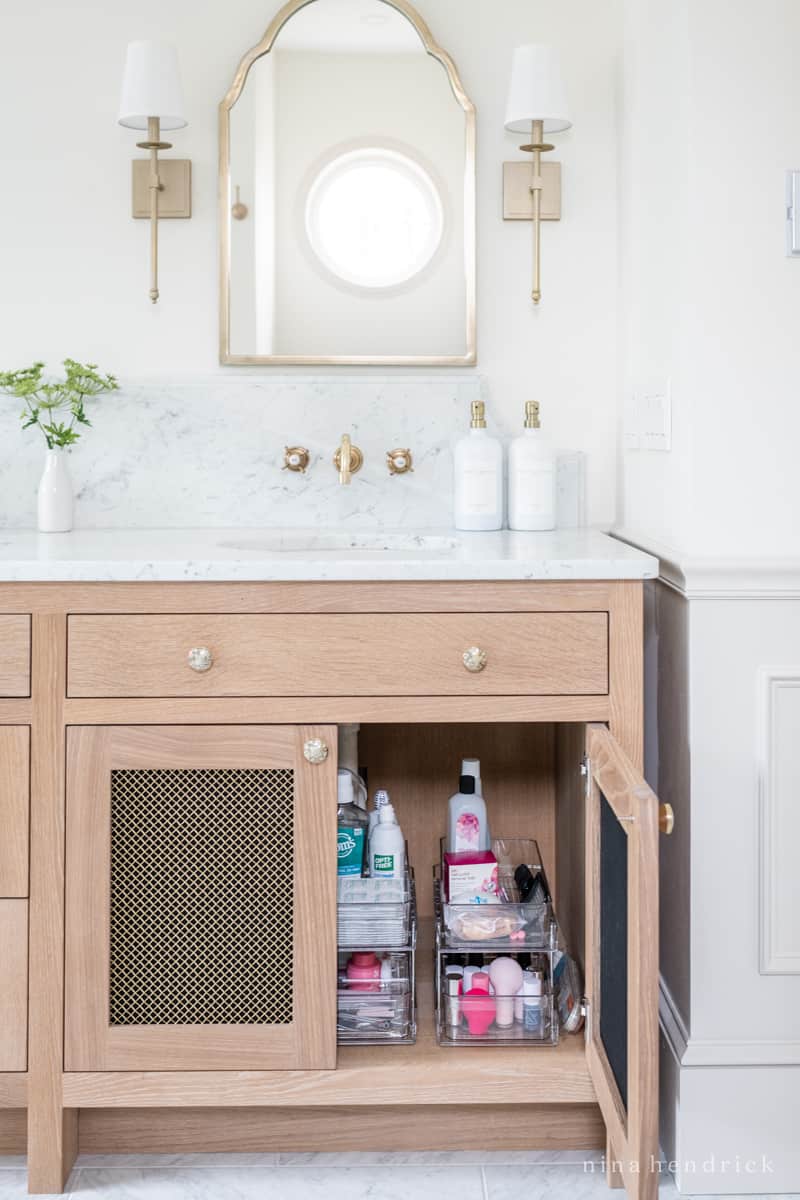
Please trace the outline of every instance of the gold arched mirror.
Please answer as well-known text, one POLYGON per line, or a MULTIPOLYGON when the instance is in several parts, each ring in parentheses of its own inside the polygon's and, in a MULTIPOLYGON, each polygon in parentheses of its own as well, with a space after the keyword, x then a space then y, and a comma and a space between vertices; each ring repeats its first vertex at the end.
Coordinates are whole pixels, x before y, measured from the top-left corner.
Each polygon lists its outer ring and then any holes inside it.
POLYGON ((475 112, 451 58, 436 44, 425 22, 406 0, 290 0, 273 19, 259 44, 245 54, 220 108, 220 360, 227 364, 471 365, 475 360, 475 112))

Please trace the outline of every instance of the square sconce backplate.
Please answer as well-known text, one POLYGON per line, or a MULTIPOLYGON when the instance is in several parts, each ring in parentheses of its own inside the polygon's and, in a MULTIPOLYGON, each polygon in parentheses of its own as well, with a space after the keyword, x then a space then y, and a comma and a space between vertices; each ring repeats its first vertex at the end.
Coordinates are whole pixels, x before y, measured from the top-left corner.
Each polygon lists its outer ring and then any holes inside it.
MULTIPOLYGON (((163 187, 159 194, 159 218, 191 218, 191 160, 184 160, 160 158, 158 164, 159 177, 163 187)), ((132 165, 132 214, 134 218, 150 218, 150 213, 150 159, 134 159, 132 165)))
MULTIPOLYGON (((533 220, 533 198, 530 188, 532 173, 532 164, 529 160, 505 162, 503 166, 503 177, 504 197, 503 216, 505 220, 533 220)), ((548 161, 542 163, 541 169, 543 182, 541 216, 542 220, 559 220, 561 216, 561 163, 548 161)))

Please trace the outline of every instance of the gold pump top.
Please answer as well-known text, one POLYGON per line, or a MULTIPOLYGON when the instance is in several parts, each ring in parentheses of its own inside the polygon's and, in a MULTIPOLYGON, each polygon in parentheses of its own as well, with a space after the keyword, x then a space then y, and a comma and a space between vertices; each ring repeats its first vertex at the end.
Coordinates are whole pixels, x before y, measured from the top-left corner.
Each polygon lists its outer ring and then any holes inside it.
POLYGON ((484 401, 473 401, 471 405, 471 428, 476 429, 485 429, 487 425, 485 418, 485 408, 484 401))
POLYGON ((525 418, 524 427, 527 429, 540 429, 540 406, 538 401, 527 401, 525 408, 525 418))

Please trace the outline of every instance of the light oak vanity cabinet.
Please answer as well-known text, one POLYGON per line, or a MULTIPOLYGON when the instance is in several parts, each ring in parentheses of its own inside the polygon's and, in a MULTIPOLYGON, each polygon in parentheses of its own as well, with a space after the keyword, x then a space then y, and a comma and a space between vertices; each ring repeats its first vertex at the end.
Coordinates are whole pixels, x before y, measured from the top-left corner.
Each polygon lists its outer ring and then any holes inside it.
POLYGON ((0 952, 9 969, 0 988, 0 1146, 12 1144, 15 1115, 27 1102, 31 1190, 58 1192, 77 1151, 226 1149, 592 1148, 609 1145, 631 1197, 651 1200, 658 1185, 649 1158, 657 1155, 658 802, 642 778, 642 583, 586 582, 132 584, 7 585, 0 589, 0 612, 31 612, 32 643, 29 696, 16 650, 0 673, 17 691, 0 702, 0 799, 2 810, 0 952), (438 1048, 433 1026, 431 870, 462 755, 479 755, 494 832, 539 839, 565 938, 586 971, 587 1035, 563 1036, 555 1049, 438 1048), (417 873, 421 933, 418 957, 418 1042, 413 1046, 336 1048, 336 726, 360 721, 360 756, 371 785, 392 791, 417 873), (30 961, 29 1051, 25 1059, 25 986, 30 961))

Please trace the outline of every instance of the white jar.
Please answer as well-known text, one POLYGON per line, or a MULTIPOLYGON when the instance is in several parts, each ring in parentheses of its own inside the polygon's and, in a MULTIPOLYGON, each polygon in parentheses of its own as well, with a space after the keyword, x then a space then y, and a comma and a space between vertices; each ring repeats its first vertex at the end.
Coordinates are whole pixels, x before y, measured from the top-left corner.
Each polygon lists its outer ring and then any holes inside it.
POLYGON ((556 525, 556 455, 546 436, 540 428, 538 402, 533 401, 526 404, 526 418, 523 433, 512 441, 509 452, 509 529, 523 531, 541 531, 554 529, 556 525))
POLYGON ((454 453, 454 523, 456 529, 466 531, 490 531, 503 529, 503 495, 504 489, 503 450, 501 442, 487 433, 483 401, 474 401, 472 405, 471 431, 457 442, 454 453))

